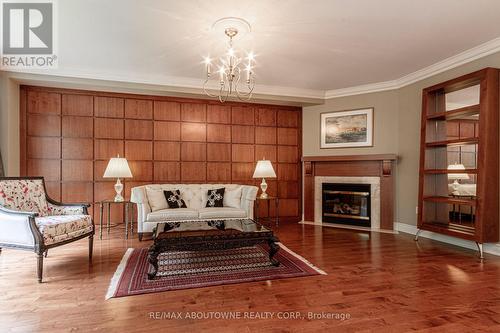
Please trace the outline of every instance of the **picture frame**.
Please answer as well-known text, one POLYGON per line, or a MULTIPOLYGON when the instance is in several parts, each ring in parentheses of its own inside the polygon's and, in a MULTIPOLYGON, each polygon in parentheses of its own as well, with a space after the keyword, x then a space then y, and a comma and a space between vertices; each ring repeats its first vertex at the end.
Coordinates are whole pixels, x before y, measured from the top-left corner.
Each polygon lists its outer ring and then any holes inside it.
POLYGON ((320 148, 342 148, 369 147, 373 147, 373 135, 374 107, 365 108, 350 110, 330 112, 320 113, 320 148))

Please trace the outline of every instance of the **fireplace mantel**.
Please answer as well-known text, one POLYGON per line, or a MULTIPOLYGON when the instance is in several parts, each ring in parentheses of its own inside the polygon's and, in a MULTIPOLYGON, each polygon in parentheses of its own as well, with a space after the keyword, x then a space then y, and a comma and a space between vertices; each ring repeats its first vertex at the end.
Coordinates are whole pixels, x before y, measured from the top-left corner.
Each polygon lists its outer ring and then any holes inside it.
POLYGON ((332 156, 306 156, 302 158, 304 174, 304 221, 319 223, 321 221, 315 221, 315 177, 325 177, 329 176, 342 177, 380 177, 380 229, 387 230, 393 230, 394 216, 394 178, 393 171, 394 165, 397 160, 397 155, 393 154, 372 154, 370 155, 354 155, 332 156))

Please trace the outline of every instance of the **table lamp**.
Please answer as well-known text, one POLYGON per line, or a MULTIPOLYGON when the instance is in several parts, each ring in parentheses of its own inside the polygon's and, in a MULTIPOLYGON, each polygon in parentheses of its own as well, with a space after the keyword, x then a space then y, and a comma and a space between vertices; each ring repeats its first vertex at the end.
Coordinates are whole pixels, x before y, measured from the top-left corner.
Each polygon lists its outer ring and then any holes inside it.
POLYGON ((264 199, 268 197, 268 195, 266 192, 267 188, 267 184, 265 180, 265 178, 276 178, 276 174, 273 168, 270 160, 264 160, 264 159, 258 161, 253 175, 253 178, 262 178, 262 181, 260 185, 262 192, 260 196, 260 198, 264 199))
POLYGON ((108 164, 104 173, 103 178, 117 178, 117 182, 114 186, 115 192, 116 190, 116 195, 114 199, 115 202, 120 202, 125 201, 121 193, 123 190, 123 185, 120 180, 120 178, 132 178, 132 174, 127 161, 125 158, 120 158, 119 155, 115 158, 111 158, 108 164))
MULTIPOLYGON (((460 185, 459 180, 468 180, 469 178, 468 174, 464 173, 449 173, 448 175, 448 179, 451 180, 455 180, 452 184, 452 188, 454 193, 459 191, 458 190, 460 185)), ((459 170, 465 170, 465 166, 462 164, 455 163, 457 164, 454 164, 448 165, 448 170, 454 170, 452 171, 459 170)))

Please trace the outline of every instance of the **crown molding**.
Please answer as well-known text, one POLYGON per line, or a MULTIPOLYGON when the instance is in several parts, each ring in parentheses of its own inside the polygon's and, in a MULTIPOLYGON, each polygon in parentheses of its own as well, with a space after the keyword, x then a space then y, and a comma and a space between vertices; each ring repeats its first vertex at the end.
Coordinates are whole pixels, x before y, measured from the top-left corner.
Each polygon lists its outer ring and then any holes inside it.
POLYGON ((394 80, 375 83, 325 91, 325 99, 335 98, 370 93, 398 89, 438 74, 492 54, 500 51, 500 37, 494 39, 462 52, 458 54, 445 59, 434 64, 394 80))

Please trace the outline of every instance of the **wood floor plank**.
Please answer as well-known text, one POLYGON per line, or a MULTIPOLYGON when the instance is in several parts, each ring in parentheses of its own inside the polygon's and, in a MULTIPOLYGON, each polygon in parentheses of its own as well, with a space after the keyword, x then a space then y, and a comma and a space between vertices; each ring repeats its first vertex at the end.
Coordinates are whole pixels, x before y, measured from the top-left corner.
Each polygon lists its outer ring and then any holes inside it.
POLYGON ((488 255, 482 263, 473 251, 421 238, 416 244, 411 236, 360 232, 304 225, 289 224, 280 226, 276 232, 285 245, 328 273, 328 275, 238 284, 134 296, 104 300, 110 280, 126 249, 132 247, 148 247, 152 242, 123 238, 123 229, 115 228, 101 240, 95 239, 94 259, 90 266, 87 260, 87 244, 85 240, 51 250, 44 266, 44 283, 38 284, 35 277, 36 259, 34 253, 5 249, 0 252, 0 332, 66 332, 70 331, 141 332, 202 332, 372 332, 402 332, 411 331, 434 332, 500 332, 500 258, 488 255), (275 318, 226 320, 206 319, 151 319, 150 312, 178 312, 183 314, 212 311, 253 312, 273 312, 275 318), (321 318, 322 313, 342 313, 351 316, 345 320, 321 318), (300 312, 301 319, 279 319, 277 315, 300 312), (315 313, 316 318, 307 317, 309 313, 315 313))

